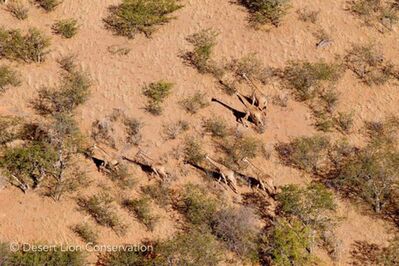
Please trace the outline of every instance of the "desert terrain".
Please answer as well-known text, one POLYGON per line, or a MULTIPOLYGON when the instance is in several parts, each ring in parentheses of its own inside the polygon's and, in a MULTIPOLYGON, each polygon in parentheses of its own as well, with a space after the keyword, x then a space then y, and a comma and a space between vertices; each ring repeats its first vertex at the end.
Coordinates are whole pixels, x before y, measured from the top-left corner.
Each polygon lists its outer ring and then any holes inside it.
MULTIPOLYGON (((42 62, 25 62, 2 55, 0 41, 0 64, 12 67, 20 75, 20 85, 9 88, 0 94, 0 117, 19 117, 25 121, 46 124, 51 118, 38 113, 31 104, 43 87, 55 88, 62 82, 63 72, 59 63, 61 58, 73 56, 77 70, 88 75, 90 82, 89 95, 86 101, 75 108, 72 113, 84 141, 85 151, 74 155, 74 164, 87 178, 87 183, 65 193, 57 200, 43 192, 48 184, 24 192, 15 184, 2 163, 0 198, 0 243, 47 243, 53 245, 84 245, 85 241, 73 228, 78 224, 88 224, 98 235, 97 243, 112 245, 165 241, 190 229, 186 214, 175 206, 187 184, 204 187, 207 192, 222 200, 224 208, 246 208, 253 210, 259 235, 279 220, 279 196, 238 182, 235 193, 230 185, 212 178, 208 171, 201 171, 192 164, 218 172, 216 168, 205 159, 197 162, 187 160, 190 141, 196 141, 204 154, 222 164, 237 143, 227 149, 223 138, 213 136, 204 124, 217 117, 227 129, 227 142, 235 136, 247 136, 257 141, 257 152, 248 151, 251 165, 244 163, 242 158, 228 166, 232 170, 262 179, 261 175, 266 176, 264 182, 273 182, 277 195, 287 185, 296 185, 303 188, 314 182, 324 184, 333 196, 335 207, 333 216, 334 238, 339 248, 333 252, 316 241, 311 250, 313 265, 396 265, 379 262, 358 262, 354 256, 355 243, 373 243, 381 249, 388 246, 397 234, 398 225, 392 213, 399 213, 399 202, 394 211, 377 213, 361 197, 345 194, 325 180, 323 171, 307 170, 284 162, 276 146, 302 137, 323 136, 335 144, 344 138, 348 144, 361 148, 367 146, 368 137, 365 133, 365 122, 383 121, 399 112, 399 27, 395 24, 390 28, 382 26, 378 21, 371 25, 349 10, 351 4, 346 0, 291 0, 278 26, 266 25, 256 28, 249 21, 250 13, 245 5, 228 0, 187 0, 177 1, 183 6, 172 13, 173 19, 157 27, 149 37, 139 31, 131 38, 117 34, 108 28, 103 20, 110 14, 109 6, 121 4, 118 0, 91 1, 64 0, 51 13, 30 2, 23 3, 29 9, 27 19, 16 19, 5 4, 0 4, 0 28, 17 29, 24 33, 34 27, 51 39, 48 52, 42 62), (346 132, 333 128, 323 131, 315 125, 316 118, 312 108, 317 102, 298 100, 295 93, 284 81, 285 69, 293 62, 321 62, 340 65, 339 77, 324 87, 333 88, 338 98, 333 113, 352 113, 352 127, 346 132), (396 76, 380 84, 365 84, 348 65, 345 57, 354 45, 364 45, 372 43, 383 53, 384 61, 393 64, 396 76), (226 79, 233 80, 235 88, 246 96, 258 87, 268 98, 263 128, 259 131, 256 124, 249 121, 249 127, 237 120, 229 109, 211 99, 216 99, 244 113, 245 107, 235 93, 227 93, 221 82, 226 79), (122 203, 127 199, 139 199, 145 195, 142 188, 150 185, 165 186, 171 191, 172 202, 162 206, 152 199, 150 203, 152 214, 158 218, 152 229, 147 226, 122 203), (193 44, 186 38, 208 28, 217 32, 211 58, 218 68, 227 68, 222 74, 199 70, 184 56, 193 49, 193 44), (113 199, 112 207, 121 223, 126 227, 123 233, 117 233, 115 228, 103 225, 79 204, 80 199, 107 192, 113 199), (251 81, 236 76, 227 66, 232 62, 253 56, 265 69, 271 70, 266 81, 250 77, 251 81), (160 80, 174 84, 162 103, 162 113, 154 114, 148 110, 148 97, 142 90, 150 84, 160 80), (115 161, 126 168, 134 185, 122 186, 107 174, 107 169, 94 163, 93 157, 108 163, 115 161), (75 18, 79 27, 77 33, 70 39, 54 33, 53 25, 57 20, 75 18), (123 122, 124 116, 140 122, 140 132, 137 141, 127 141, 123 122), (168 179, 151 169, 145 172, 140 165, 122 158, 134 158, 138 156, 149 164, 157 162, 168 170, 168 179), (193 112, 187 111, 181 102, 196 93, 202 94, 204 104, 193 112), (251 193, 259 195, 271 206, 246 204, 245 196, 251 193), (305 21, 297 10, 318 12, 315 21, 305 21), (108 135, 97 137, 94 133, 101 123, 107 123, 108 135), (269 212, 267 218, 257 214, 256 208, 269 212), (320 38, 320 32, 329 37, 320 38), (317 45, 324 40, 326 45, 317 45)), ((306 265, 311 262, 273 263, 273 256, 267 254, 268 260, 244 258, 243 254, 227 247, 215 236, 225 251, 217 265, 306 265)), ((97 252, 89 252, 85 264, 111 265, 97 261, 97 252)), ((27 139, 12 144, 2 143, 1 155, 16 145, 26 145, 27 139)), ((389 193, 398 196, 398 172, 393 171, 395 187, 389 193)), ((194 259, 189 265, 206 265, 194 259)), ((138 263, 121 263, 117 265, 145 265, 138 263)), ((394 141, 398 142, 398 135, 393 136, 394 141)))

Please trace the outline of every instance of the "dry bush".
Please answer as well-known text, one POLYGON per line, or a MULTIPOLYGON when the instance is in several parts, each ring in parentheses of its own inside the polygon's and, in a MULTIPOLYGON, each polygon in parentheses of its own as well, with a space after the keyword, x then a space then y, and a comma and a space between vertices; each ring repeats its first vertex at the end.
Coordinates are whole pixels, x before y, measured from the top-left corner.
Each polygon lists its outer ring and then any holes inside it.
POLYGON ((289 143, 281 143, 276 146, 276 150, 279 154, 281 160, 288 165, 291 165, 300 169, 305 170, 309 172, 317 171, 320 165, 326 158, 326 154, 327 150, 330 146, 329 139, 323 136, 314 136, 310 137, 299 137, 294 139, 289 143))
POLYGON ((61 68, 62 69, 70 73, 77 69, 76 60, 76 56, 73 54, 69 54, 57 59, 57 62, 61 68))
POLYGON ((391 79, 396 77, 394 66, 390 62, 386 62, 382 53, 375 44, 370 43, 365 45, 353 45, 351 49, 347 53, 345 57, 346 63, 349 69, 352 70, 359 79, 366 84, 370 86, 373 85, 380 85, 385 83, 391 79))
POLYGON ((75 233, 83 240, 87 243, 89 243, 96 244, 99 236, 98 237, 98 233, 87 223, 81 223, 76 225, 72 228, 75 233))
POLYGON ((242 259, 246 258, 252 260, 257 260, 257 237, 259 233, 259 229, 256 223, 257 220, 251 209, 243 207, 237 209, 233 208, 224 208, 214 214, 210 226, 214 235, 225 244, 228 249, 236 253, 242 259))
POLYGON ((393 266, 399 264, 399 257, 398 253, 399 247, 399 237, 397 236, 391 240, 388 246, 382 247, 376 244, 369 243, 364 241, 356 241, 353 245, 351 252, 352 261, 353 265, 357 266, 368 265, 376 265, 393 266))
POLYGON ((269 24, 276 26, 276 27, 280 25, 282 17, 286 14, 289 7, 289 0, 238 0, 238 3, 242 5, 247 8, 250 14, 250 18, 249 19, 252 25, 256 27, 260 25, 269 24))
POLYGON ((85 198, 79 198, 78 203, 81 208, 93 217, 98 224, 109 227, 115 231, 119 235, 124 235, 126 231, 126 225, 123 224, 120 219, 114 211, 113 198, 108 194, 102 191, 102 193, 85 198))
POLYGON ((155 30, 157 26, 168 23, 173 17, 169 15, 182 7, 177 0, 149 0, 145 1, 139 0, 123 0, 121 4, 109 7, 109 15, 104 20, 106 27, 114 32, 115 34, 132 38, 138 33, 143 33, 149 38, 155 30))
POLYGON ((155 226, 155 225, 159 219, 159 217, 152 214, 151 209, 150 202, 150 198, 146 197, 143 197, 139 199, 132 199, 134 200, 128 199, 123 201, 122 205, 128 210, 135 215, 136 218, 147 227, 148 230, 153 231, 155 226))
POLYGON ((205 94, 198 91, 192 95, 180 101, 180 105, 189 113, 194 114, 198 112, 199 110, 204 108, 208 106, 209 104, 208 100, 206 98, 206 94, 205 94))
POLYGON ((222 138, 226 137, 229 133, 229 129, 227 125, 225 120, 219 117, 213 117, 204 121, 204 125, 205 131, 211 133, 213 137, 218 137, 222 138))
POLYGON ((112 166, 108 164, 106 167, 106 171, 105 172, 108 177, 120 187, 124 189, 128 189, 132 188, 137 184, 137 180, 134 178, 132 176, 127 165, 125 164, 119 164, 115 166, 112 166))
POLYGON ((55 10, 55 8, 63 2, 63 0, 34 0, 38 6, 42 8, 46 11, 49 12, 55 10))
POLYGON ((15 87, 20 85, 21 83, 19 74, 8 66, 0 66, 0 93, 2 93, 6 91, 9 87, 15 87))
POLYGON ((218 34, 214 29, 209 28, 189 36, 185 39, 189 42, 194 46, 194 50, 191 52, 187 52, 183 57, 201 73, 210 73, 216 76, 221 76, 221 69, 218 69, 215 63, 212 59, 212 53, 214 48, 216 44, 216 38, 218 34))
POLYGON ((29 8, 26 6, 25 6, 23 2, 19 0, 12 0, 7 4, 7 8, 10 13, 16 18, 20 20, 24 20, 28 18, 28 14, 29 8))
POLYGON ((312 63, 308 62, 291 62, 289 66, 285 68, 284 73, 284 78, 287 82, 288 87, 295 90, 295 94, 300 101, 304 101, 309 100, 315 97, 323 82, 333 82, 340 78, 341 72, 340 66, 334 64, 330 64, 323 62, 312 63))
POLYGON ((163 81, 157 81, 159 82, 154 82, 149 84, 149 85, 144 86, 143 91, 143 95, 147 97, 149 100, 145 109, 149 112, 154 115, 159 115, 162 113, 162 109, 161 104, 170 93, 174 85, 174 84, 169 82, 163 81))
POLYGON ((305 8, 297 10, 298 15, 300 20, 305 21, 303 22, 307 22, 316 23, 317 22, 320 11, 318 10, 309 10, 308 8, 305 8))
POLYGON ((137 119, 133 118, 126 118, 123 120, 124 126, 125 124, 127 135, 127 139, 125 140, 129 143, 136 145, 138 145, 142 138, 141 130, 143 126, 143 123, 137 119))
POLYGON ((354 122, 354 113, 352 112, 338 112, 337 116, 335 118, 334 116, 334 121, 336 128, 338 128, 339 131, 344 133, 347 134, 352 130, 354 122))
POLYGON ((58 34, 64 37, 65 38, 71 38, 77 34, 79 27, 78 23, 76 19, 63 19, 65 20, 60 20, 55 23, 52 27, 53 30, 55 34, 58 34))
POLYGON ((50 45, 49 37, 48 39, 42 32, 35 28, 30 28, 28 32, 23 35, 20 30, 7 30, 0 27, 0 58, 5 58, 11 60, 21 60, 28 63, 33 62, 39 63, 45 61, 45 56, 48 52, 48 48, 50 45))
POLYGON ((163 133, 166 139, 169 140, 175 139, 182 133, 188 130, 189 128, 189 124, 188 122, 183 120, 179 120, 179 121, 175 123, 167 124, 163 125, 163 133))

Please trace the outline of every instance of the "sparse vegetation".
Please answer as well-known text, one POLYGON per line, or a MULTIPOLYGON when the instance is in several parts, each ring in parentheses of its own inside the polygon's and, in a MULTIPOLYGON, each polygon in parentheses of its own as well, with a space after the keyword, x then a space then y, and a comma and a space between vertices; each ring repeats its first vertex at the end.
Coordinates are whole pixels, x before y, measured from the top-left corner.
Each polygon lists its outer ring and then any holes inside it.
POLYGON ((143 197, 139 199, 128 199, 123 202, 123 206, 135 215, 136 218, 147 227, 148 230, 153 231, 156 224, 159 218, 151 213, 150 198, 146 197, 143 197))
POLYGON ((201 73, 210 73, 216 76, 220 76, 221 70, 217 67, 215 63, 211 58, 213 50, 216 44, 216 38, 218 34, 215 30, 211 29, 206 29, 187 37, 187 41, 191 43, 194 47, 194 50, 185 54, 186 60, 196 68, 201 73))
POLYGON ((7 30, 0 27, 0 58, 5 58, 11 60, 21 60, 28 63, 33 62, 39 63, 45 61, 45 56, 48 52, 48 48, 50 44, 49 38, 45 37, 42 32, 35 28, 30 28, 28 32, 24 36, 20 30, 7 30))
POLYGON ((0 94, 4 92, 10 87, 15 87, 20 85, 21 83, 18 73, 9 67, 2 65, 4 66, 0 66, 0 94))
POLYGON ((155 115, 159 115, 162 113, 162 109, 161 105, 165 98, 169 95, 172 88, 173 88, 174 84, 169 82, 163 81, 159 81, 157 82, 151 83, 143 88, 143 94, 149 99, 148 103, 146 107, 146 110, 155 115))
POLYGON ((265 67, 258 57, 253 52, 239 59, 234 59, 228 67, 235 75, 238 80, 244 79, 244 76, 248 78, 253 81, 257 80, 265 84, 269 79, 272 75, 271 69, 265 67))
POLYGON ((286 14, 289 7, 290 0, 238 0, 239 3, 247 8, 250 13, 250 17, 249 22, 256 27, 260 25, 270 24, 275 26, 279 26, 281 22, 281 18, 286 14))
POLYGON ((85 211, 93 217, 98 224, 112 228, 118 235, 123 235, 126 230, 126 225, 123 224, 113 209, 113 204, 112 206, 113 201, 112 197, 108 194, 104 192, 85 198, 80 198, 78 202, 79 206, 85 211))
POLYGON ((0 116, 0 146, 3 145, 20 137, 22 133, 23 129, 23 123, 22 119, 16 117, 6 116, 0 116))
POLYGON ((363 19, 364 22, 368 25, 374 25, 379 22, 380 24, 388 29, 392 29, 392 27, 398 20, 398 13, 396 9, 389 3, 384 1, 378 0, 353 0, 351 2, 350 11, 356 15, 363 19))
POLYGON ((39 7, 43 8, 45 11, 49 12, 55 10, 55 8, 63 2, 63 0, 35 0, 35 1, 39 7))
POLYGON ((186 98, 181 101, 180 102, 181 106, 189 113, 193 114, 197 113, 200 109, 207 107, 209 104, 207 99, 206 98, 206 94, 205 94, 198 91, 197 92, 193 94, 193 95, 186 98))
POLYGON ((81 223, 79 224, 78 224, 73 227, 73 231, 83 240, 87 243, 97 244, 98 234, 88 223, 81 223))
POLYGON ((122 3, 117 6, 111 6, 109 9, 110 14, 104 20, 107 27, 115 33, 115 34, 132 38, 138 33, 143 33, 148 37, 150 37, 156 29, 157 26, 165 24, 174 18, 170 14, 182 7, 177 0, 150 0, 146 1, 138 0, 123 0, 122 3))
POLYGON ((289 143, 282 143, 276 146, 276 149, 279 154, 282 161, 289 165, 292 165, 299 168, 310 172, 317 171, 324 160, 326 155, 327 150, 330 145, 328 138, 321 136, 315 136, 311 137, 300 137, 296 138, 289 143))
POLYGON ((7 8, 10 13, 16 18, 20 20, 24 20, 28 18, 28 14, 29 8, 23 4, 23 2, 19 0, 12 0, 7 4, 7 8))
POLYGON ((349 50, 345 58, 348 68, 354 72, 355 74, 361 81, 370 86, 373 85, 380 85, 385 83, 389 80, 396 77, 394 70, 394 66, 390 62, 386 62, 382 52, 377 48, 375 44, 370 43, 365 45, 353 45, 351 50, 349 50))
POLYGON ((130 143, 137 145, 138 145, 142 138, 141 130, 143 126, 143 125, 138 119, 132 118, 127 118, 123 121, 126 128, 127 134, 127 142, 130 143))
POLYGON ((76 19, 63 19, 65 20, 60 20, 55 23, 52 28, 55 34, 58 34, 64 37, 65 38, 71 38, 77 34, 79 28, 78 23, 76 19))
POLYGON ((260 149, 259 140, 251 136, 242 135, 238 134, 230 138, 224 138, 221 144, 220 148, 224 151, 226 155, 224 160, 225 164, 233 168, 237 168, 242 162, 242 159, 246 158, 250 159, 256 157, 260 149))
POLYGON ((334 119, 335 124, 339 131, 343 132, 347 134, 352 130, 354 121, 354 113, 352 112, 338 112, 337 116, 334 119))

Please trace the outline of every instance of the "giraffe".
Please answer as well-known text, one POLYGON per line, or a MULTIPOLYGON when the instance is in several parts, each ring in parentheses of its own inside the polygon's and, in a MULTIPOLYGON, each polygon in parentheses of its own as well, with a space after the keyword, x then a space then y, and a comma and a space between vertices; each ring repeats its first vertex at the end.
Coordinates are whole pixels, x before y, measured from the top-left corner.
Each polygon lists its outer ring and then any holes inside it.
MULTIPOLYGON (((237 193, 237 184, 235 174, 235 172, 227 167, 217 162, 212 159, 207 155, 205 158, 214 166, 215 166, 220 175, 223 180, 224 183, 231 187, 232 190, 236 193, 237 193)), ((220 183, 220 178, 219 181, 220 183)))
POLYGON ((264 120, 264 115, 262 111, 258 110, 258 108, 250 104, 246 101, 245 97, 238 92, 236 94, 242 103, 245 107, 245 111, 246 115, 245 116, 242 120, 244 125, 248 127, 247 121, 248 122, 250 118, 255 125, 259 128, 264 128, 265 125, 264 120))
POLYGON ((144 169, 146 168, 148 172, 153 172, 159 179, 164 180, 168 179, 169 175, 169 174, 166 170, 166 169, 162 164, 154 162, 150 162, 146 161, 144 162, 141 160, 137 159, 137 156, 140 155, 149 159, 152 161, 154 161, 146 155, 141 151, 139 151, 136 155, 134 160, 125 156, 122 156, 122 160, 123 159, 129 162, 134 163, 140 166, 144 169))
MULTIPOLYGON (((260 178, 257 178, 258 182, 259 180, 259 188, 267 192, 270 196, 274 196, 276 193, 276 188, 273 181, 272 176, 271 178, 268 174, 266 177, 266 187, 265 184, 260 178)), ((249 159, 245 157, 245 158, 242 159, 242 161, 247 163, 258 171, 261 172, 261 170, 252 163, 249 159)))
POLYGON ((264 111, 267 109, 268 105, 268 99, 266 95, 257 87, 253 81, 249 79, 245 73, 243 73, 242 76, 249 84, 253 89, 251 97, 252 101, 252 105, 257 106, 257 107, 260 111, 264 111))

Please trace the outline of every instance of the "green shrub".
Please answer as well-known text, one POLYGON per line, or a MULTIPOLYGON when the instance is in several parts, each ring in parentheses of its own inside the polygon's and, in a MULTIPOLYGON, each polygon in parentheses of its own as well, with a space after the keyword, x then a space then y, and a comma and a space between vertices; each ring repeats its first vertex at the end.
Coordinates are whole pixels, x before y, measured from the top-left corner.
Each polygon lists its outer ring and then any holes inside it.
POLYGON ((377 213, 381 213, 387 205, 392 199, 396 187, 399 183, 399 151, 392 144, 379 141, 377 142, 372 142, 364 148, 347 156, 339 168, 339 172, 334 182, 338 189, 351 195, 362 199, 372 206, 377 213))
POLYGON ((207 226, 212 220, 216 212, 220 205, 220 202, 207 193, 204 188, 190 184, 185 186, 182 195, 182 199, 180 209, 180 211, 184 214, 188 221, 194 225, 201 226, 207 226))
POLYGON ((120 220, 116 213, 112 210, 113 206, 112 207, 113 200, 108 193, 102 193, 86 198, 80 198, 78 201, 79 206, 85 211, 93 217, 98 224, 112 228, 118 235, 122 235, 126 232, 126 227, 120 220))
POLYGON ((23 126, 22 121, 20 118, 7 116, 0 116, 0 145, 3 145, 20 137, 22 133, 23 129, 23 126))
POLYGON ((193 114, 197 113, 200 109, 207 107, 209 104, 206 98, 206 94, 205 94, 198 91, 196 93, 191 96, 186 98, 181 101, 180 100, 180 105, 189 113, 193 114))
POLYGON ((197 139, 193 138, 187 138, 184 145, 184 153, 185 161, 190 162, 188 163, 198 164, 202 162, 205 158, 205 153, 203 150, 201 143, 197 139))
POLYGON ((116 251, 108 252, 100 255, 96 265, 111 266, 124 266, 128 265, 141 266, 152 266, 151 251, 146 252, 134 251, 129 251, 127 246, 126 250, 120 249, 116 251))
POLYGON ((326 137, 320 136, 314 136, 312 137, 300 137, 296 138, 288 144, 280 144, 276 146, 276 149, 279 154, 282 161, 289 165, 292 165, 300 169, 312 172, 313 171, 317 171, 320 163, 325 159, 326 154, 325 154, 330 145, 329 141, 326 137))
POLYGON ((73 231, 83 240, 87 243, 91 243, 96 244, 97 242, 98 237, 98 233, 87 223, 82 223, 78 224, 73 227, 73 231))
POLYGON ((17 0, 13 0, 8 3, 7 6, 8 11, 16 18, 20 20, 24 20, 27 19, 28 15, 29 8, 24 5, 21 1, 17 0))
POLYGON ((314 265, 313 256, 309 251, 312 245, 311 229, 300 221, 294 219, 290 221, 280 217, 276 222, 274 226, 262 237, 260 246, 261 252, 268 260, 266 262, 272 261, 273 265, 283 266, 290 265, 314 265))
POLYGON ((65 38, 71 38, 77 34, 79 27, 78 23, 76 19, 63 19, 65 20, 60 20, 55 23, 52 28, 54 32, 55 33, 60 35, 64 37, 65 38))
POLYGON ((57 156, 56 152, 52 146, 42 143, 33 143, 26 146, 14 148, 8 148, 4 153, 0 160, 0 165, 10 177, 10 180, 18 187, 22 188, 21 185, 26 188, 38 186, 44 178, 48 176, 53 171, 57 156))
POLYGON ((162 182, 163 183, 158 183, 151 185, 146 186, 141 188, 141 191, 145 194, 152 198, 155 202, 157 204, 162 207, 164 207, 172 203, 171 192, 169 188, 162 182))
POLYGON ((7 88, 12 86, 15 87, 20 85, 21 83, 20 78, 18 73, 9 67, 7 66, 0 66, 0 93, 1 93, 5 92, 7 88))
POLYGON ((117 183, 117 185, 123 189, 128 188, 132 188, 137 184, 137 180, 131 176, 131 174, 127 165, 125 164, 119 164, 115 166, 109 164, 106 166, 106 170, 105 172, 108 177, 113 181, 117 183))
POLYGON ((169 240, 162 242, 159 246, 159 254, 155 261, 155 265, 166 265, 174 262, 174 264, 191 266, 204 265, 214 266, 219 265, 223 257, 223 249, 216 239, 210 233, 197 231, 198 230, 192 230, 186 233, 181 233, 169 240))
POLYGON ((267 24, 271 24, 275 26, 279 26, 281 22, 281 18, 286 14, 289 6, 289 0, 239 0, 238 2, 242 5, 247 8, 250 13, 250 22, 255 26, 267 24))
POLYGON ((162 110, 161 104, 167 96, 169 96, 170 92, 174 85, 175 84, 163 81, 159 81, 157 82, 151 83, 143 88, 143 94, 149 99, 148 103, 146 107, 147 111, 155 115, 157 115, 161 114, 162 110))
POLYGON ((305 224, 310 226, 315 229, 325 230, 329 226, 331 220, 329 216, 336 209, 336 205, 334 201, 333 194, 322 184, 313 183, 304 188, 301 188, 296 185, 287 185, 283 187, 281 191, 277 196, 277 200, 280 205, 280 210, 283 215, 290 217, 294 216, 300 220, 305 224))
POLYGON ((188 52, 185 56, 189 63, 193 65, 201 73, 210 73, 217 74, 217 70, 215 64, 211 59, 214 48, 217 43, 216 38, 219 34, 214 30, 210 28, 194 34, 187 37, 187 41, 191 43, 194 47, 194 50, 192 52, 188 52))
POLYGON ((288 83, 289 87, 295 90, 296 95, 299 100, 303 101, 311 99, 315 96, 321 84, 321 82, 326 81, 332 82, 337 80, 340 75, 340 69, 338 65, 330 64, 323 62, 312 63, 306 62, 291 62, 289 66, 285 68, 284 73, 284 77, 288 83))
POLYGON ((39 6, 44 9, 44 10, 48 12, 52 11, 59 5, 64 1, 62 0, 35 0, 35 1, 37 4, 39 6))
POLYGON ((5 263, 1 265, 14 266, 39 266, 43 265, 50 266, 82 266, 86 265, 85 256, 86 255, 79 251, 63 251, 60 246, 55 248, 48 251, 23 251, 11 252, 4 258, 0 256, 0 262, 5 263))
POLYGON ((250 159, 256 157, 260 149, 259 140, 251 136, 237 135, 231 138, 224 138, 220 146, 220 147, 225 154, 225 158, 224 162, 233 168, 240 164, 244 158, 250 159))
POLYGON ((317 22, 320 11, 310 10, 307 8, 302 8, 304 9, 299 9, 297 12, 299 16, 299 19, 305 22, 310 22, 315 24, 317 22))
POLYGON ((45 87, 39 90, 39 94, 37 98, 33 101, 33 106, 38 113, 44 115, 52 115, 72 112, 76 107, 84 103, 87 99, 89 95, 89 89, 91 85, 87 74, 74 71, 65 74, 60 84, 59 88, 47 88, 45 87))
POLYGON ((123 0, 122 3, 117 6, 111 6, 109 9, 110 14, 104 20, 106 26, 116 34, 130 38, 132 38, 138 33, 144 33, 148 38, 156 30, 156 26, 165 24, 174 18, 169 15, 182 7, 177 0, 149 0, 145 1, 141 0, 123 0))
POLYGON ((365 45, 353 45, 351 49, 347 53, 345 60, 347 65, 349 69, 353 71, 358 78, 368 86, 375 85, 379 85, 384 84, 392 78, 395 78, 394 68, 392 64, 385 61, 383 54, 374 44, 370 43, 365 45))
POLYGON ((28 63, 33 62, 39 63, 45 61, 45 56, 48 52, 48 47, 50 46, 50 42, 48 38, 43 35, 38 29, 34 28, 30 28, 28 32, 24 35, 18 30, 5 30, 4 28, 0 28, 0 58, 6 58, 10 60, 20 60, 24 61, 28 63))
POLYGON ((204 125, 206 132, 208 132, 212 134, 212 136, 217 137, 223 138, 227 136, 229 132, 226 122, 222 118, 218 117, 213 117, 204 121, 204 125))
POLYGON ((134 214, 137 219, 141 222, 151 231, 153 231, 156 224, 159 218, 151 213, 150 199, 147 197, 143 197, 143 198, 131 200, 129 199, 124 201, 123 204, 124 207, 134 214))

